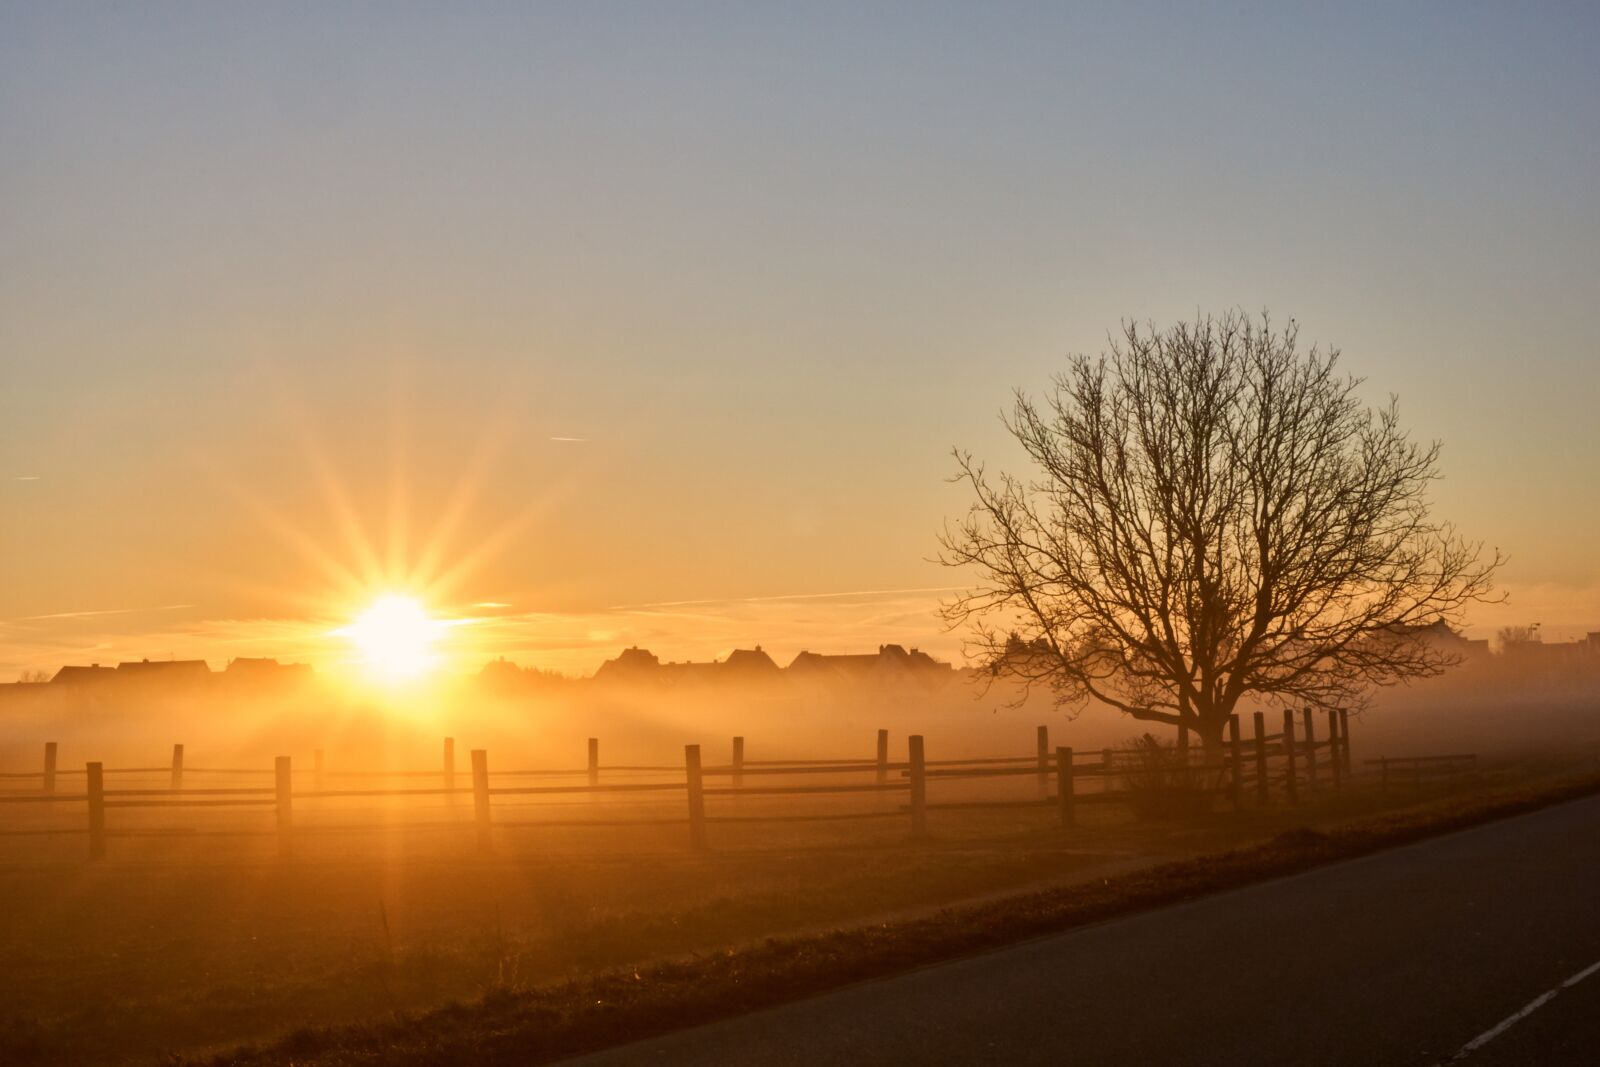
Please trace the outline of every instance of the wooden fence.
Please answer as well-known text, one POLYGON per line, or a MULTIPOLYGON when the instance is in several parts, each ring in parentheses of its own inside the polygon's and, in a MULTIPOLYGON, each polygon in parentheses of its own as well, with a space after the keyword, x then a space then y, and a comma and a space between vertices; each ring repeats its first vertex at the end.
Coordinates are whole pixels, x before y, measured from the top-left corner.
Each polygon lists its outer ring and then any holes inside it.
POLYGON ((1381 788, 1386 791, 1396 785, 1408 785, 1414 789, 1420 788, 1426 783, 1442 781, 1454 786, 1460 776, 1475 774, 1477 769, 1477 758, 1475 754, 1446 755, 1372 759, 1365 761, 1367 766, 1377 768, 1381 788))
MULTIPOLYGON (((383 799, 472 796, 472 825, 480 851, 492 851, 497 827, 686 825, 691 848, 708 847, 710 826, 720 823, 815 822, 881 819, 905 820, 913 837, 926 835, 930 812, 958 809, 1053 808, 1062 826, 1075 825, 1078 805, 1136 800, 1149 788, 1151 753, 1135 749, 1078 750, 1050 746, 1047 726, 1039 726, 1030 756, 929 760, 921 734, 908 737, 905 761, 890 761, 889 731, 879 729, 872 757, 804 760, 748 760, 743 737, 733 738, 729 763, 707 764, 699 744, 686 745, 682 765, 601 765, 599 739, 589 738, 583 767, 492 770, 487 750, 471 750, 469 783, 458 782, 454 738, 444 738, 442 766, 432 771, 340 771, 328 768, 319 749, 308 768, 280 755, 271 768, 189 767, 180 743, 167 766, 114 768, 92 761, 81 770, 58 768, 56 743, 46 744, 40 771, 0 773, 0 779, 38 783, 36 789, 0 793, 0 810, 9 805, 84 805, 85 819, 77 828, 0 829, 0 834, 87 833, 89 856, 101 859, 109 836, 163 831, 108 828, 107 813, 113 809, 261 808, 274 811, 273 829, 215 831, 276 836, 280 853, 292 855, 296 836, 332 828, 297 824, 296 806, 352 798, 383 799), (577 796, 635 797, 650 801, 676 798, 677 812, 659 805, 624 819, 591 812, 578 819, 521 819, 505 805, 511 800, 550 801, 577 796), (870 810, 797 811, 740 811, 738 798, 840 797, 852 794, 885 795, 904 802, 870 810), (929 798, 948 782, 1035 778, 1038 796, 929 798), (138 783, 118 788, 113 776, 164 777, 165 786, 138 783), (61 791, 62 778, 83 776, 83 791, 61 791)), ((1191 791, 1226 797, 1233 808, 1298 802, 1307 791, 1341 788, 1351 777, 1350 747, 1345 716, 1330 712, 1320 740, 1310 711, 1298 715, 1285 711, 1280 732, 1268 734, 1263 713, 1253 714, 1253 737, 1246 743, 1235 715, 1221 753, 1190 750, 1186 730, 1160 760, 1175 756, 1191 791)), ((400 827, 466 829, 460 818, 400 827)), ((396 829, 395 823, 335 827, 340 831, 396 829)))

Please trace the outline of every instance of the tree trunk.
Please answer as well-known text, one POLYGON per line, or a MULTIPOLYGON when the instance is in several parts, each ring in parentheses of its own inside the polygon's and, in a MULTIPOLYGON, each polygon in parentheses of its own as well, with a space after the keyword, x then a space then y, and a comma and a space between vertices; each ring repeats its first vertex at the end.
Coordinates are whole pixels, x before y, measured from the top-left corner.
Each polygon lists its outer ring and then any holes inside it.
POLYGON ((1208 762, 1215 762, 1221 760, 1225 752, 1227 723, 1230 715, 1221 713, 1202 717, 1193 727, 1199 735, 1208 762))

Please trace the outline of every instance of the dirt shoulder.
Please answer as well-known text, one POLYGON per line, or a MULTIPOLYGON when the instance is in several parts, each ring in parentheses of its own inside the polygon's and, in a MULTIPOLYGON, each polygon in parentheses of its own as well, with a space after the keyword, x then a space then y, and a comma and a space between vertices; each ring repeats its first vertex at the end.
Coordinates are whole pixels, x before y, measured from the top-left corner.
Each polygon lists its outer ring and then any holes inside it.
POLYGON ((523 1064, 543 1062, 623 1043, 1035 937, 1293 873, 1600 792, 1600 776, 1590 772, 1429 799, 1376 813, 1333 809, 1312 813, 1264 842, 1198 854, 1097 879, 967 903, 928 914, 764 941, 729 950, 645 966, 608 971, 530 990, 496 989, 477 1001, 376 1023, 299 1031, 271 1045, 241 1048, 197 1063, 231 1067, 290 1064, 326 1067, 373 1064, 523 1064))

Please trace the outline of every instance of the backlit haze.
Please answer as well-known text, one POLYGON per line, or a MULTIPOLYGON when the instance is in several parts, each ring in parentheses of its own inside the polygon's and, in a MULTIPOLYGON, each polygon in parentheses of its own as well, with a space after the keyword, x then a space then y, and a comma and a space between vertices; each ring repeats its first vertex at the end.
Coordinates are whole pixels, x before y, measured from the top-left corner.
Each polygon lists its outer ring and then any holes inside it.
POLYGON ((168 7, 0 6, 0 678, 87 661, 268 655, 402 680, 438 667, 472 671, 493 655, 576 675, 632 643, 673 659, 707 659, 760 642, 778 658, 903 642, 957 660, 960 636, 942 633, 932 608, 966 577, 931 564, 941 523, 965 507, 946 452, 957 443, 1003 468, 1023 466, 995 417, 1015 386, 1039 393, 1068 352, 1099 351, 1122 317, 1170 321, 1236 305, 1298 319, 1304 340, 1339 346, 1376 403, 1397 392, 1410 430, 1445 442, 1437 510, 1512 557, 1501 578, 1510 601, 1472 615, 1474 636, 1533 621, 1557 641, 1600 628, 1595 409, 1600 375, 1593 311, 1600 277, 1600 14, 1577 4, 1528 21, 1517 6, 1426 5, 1289 14, 1275 5, 1202 8, 840 5, 826 21, 764 5, 563 7, 168 7))

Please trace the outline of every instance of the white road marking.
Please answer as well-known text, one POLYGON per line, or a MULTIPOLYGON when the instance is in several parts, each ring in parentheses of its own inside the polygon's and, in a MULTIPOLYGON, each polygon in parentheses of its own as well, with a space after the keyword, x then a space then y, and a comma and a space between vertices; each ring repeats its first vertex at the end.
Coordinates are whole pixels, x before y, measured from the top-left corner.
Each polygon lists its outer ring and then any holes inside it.
POLYGON ((1599 960, 1534 999, 1518 1011, 1464 1045, 1454 1054, 1441 1062, 1441 1066, 1455 1063, 1467 1057, 1552 1000, 1561 992, 1576 985, 1600 970, 1599 960))

